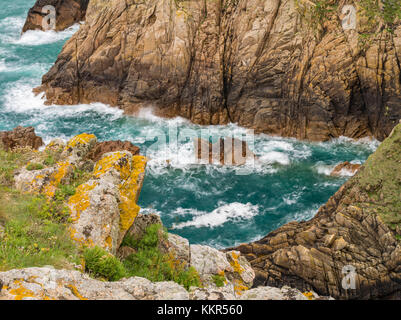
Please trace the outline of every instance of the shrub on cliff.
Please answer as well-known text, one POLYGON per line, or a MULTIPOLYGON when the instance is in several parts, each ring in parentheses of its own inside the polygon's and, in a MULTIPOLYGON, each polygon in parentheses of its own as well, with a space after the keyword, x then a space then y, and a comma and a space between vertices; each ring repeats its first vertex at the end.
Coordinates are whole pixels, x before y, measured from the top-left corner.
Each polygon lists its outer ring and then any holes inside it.
POLYGON ((167 238, 167 233, 161 225, 157 224, 153 224, 147 228, 144 236, 139 240, 134 239, 127 235, 122 245, 130 246, 137 252, 127 257, 123 262, 129 276, 137 276, 146 278, 152 281, 174 281, 182 285, 188 290, 192 285, 198 287, 201 285, 199 275, 193 267, 187 268, 179 261, 170 254, 163 253, 160 248, 160 241, 167 238))
POLYGON ((84 251, 85 266, 85 270, 94 276, 102 278, 109 281, 116 281, 126 276, 126 271, 122 263, 115 257, 109 253, 105 250, 99 247, 95 247, 93 248, 89 248, 84 251))

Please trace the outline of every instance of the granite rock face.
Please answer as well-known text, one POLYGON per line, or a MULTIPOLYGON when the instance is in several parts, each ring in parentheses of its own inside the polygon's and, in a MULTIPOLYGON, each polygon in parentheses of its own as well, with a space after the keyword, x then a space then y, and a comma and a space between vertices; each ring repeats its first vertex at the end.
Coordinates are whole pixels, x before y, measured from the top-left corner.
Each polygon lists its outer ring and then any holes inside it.
POLYGON ((29 30, 43 30, 43 19, 49 12, 42 12, 43 8, 48 5, 53 6, 56 10, 56 31, 61 31, 73 25, 74 24, 84 20, 89 0, 37 0, 33 7, 29 10, 27 18, 25 23, 23 27, 22 33, 23 33, 29 30))
MULTIPOLYGON (((381 140, 385 138, 401 117, 400 67, 401 37, 401 26, 397 24, 393 35, 382 31, 365 47, 359 45, 359 34, 354 30, 343 30, 340 18, 341 12, 335 12, 317 33, 299 13, 294 0, 185 1, 153 0, 143 2, 115 0, 94 0, 89 3, 85 25, 67 42, 54 65, 43 78, 42 85, 35 92, 45 92, 47 103, 72 104, 97 101, 120 107, 128 113, 133 113, 142 107, 152 106, 157 114, 164 116, 183 116, 199 124, 224 124, 231 121, 264 133, 314 140, 325 140, 339 136, 360 137, 373 136, 381 140)), ((339 11, 346 2, 337 0, 339 11)))
POLYGON ((335 195, 321 208, 313 219, 305 222, 291 222, 270 233, 261 240, 235 248, 247 257, 256 273, 255 285, 280 287, 286 285, 305 291, 313 290, 319 294, 341 299, 358 299, 399 298, 401 294, 401 230, 400 226, 401 154, 401 124, 396 126, 390 135, 370 157, 356 175, 343 185, 335 195))

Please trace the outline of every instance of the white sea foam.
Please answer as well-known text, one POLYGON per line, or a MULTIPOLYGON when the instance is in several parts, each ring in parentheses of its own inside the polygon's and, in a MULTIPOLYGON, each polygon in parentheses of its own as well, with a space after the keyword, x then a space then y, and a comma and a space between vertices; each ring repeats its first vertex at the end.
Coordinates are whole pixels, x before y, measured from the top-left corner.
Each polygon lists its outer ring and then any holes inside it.
POLYGON ((275 151, 271 151, 261 156, 259 159, 260 162, 270 164, 277 163, 283 165, 289 165, 290 163, 290 159, 288 155, 284 153, 275 151))
POLYGON ((251 219, 259 214, 259 205, 253 205, 250 203, 244 204, 235 202, 228 204, 219 203, 220 206, 211 212, 199 211, 195 209, 188 209, 178 208, 174 213, 178 215, 191 215, 195 217, 190 221, 180 223, 176 224, 173 224, 173 229, 180 229, 188 227, 194 227, 198 228, 203 227, 208 227, 213 228, 224 224, 227 222, 235 222, 247 220, 251 219))
POLYGON ((315 166, 316 171, 320 174, 328 176, 330 176, 332 172, 335 167, 335 165, 328 165, 321 162, 318 162, 315 166))
POLYGON ((5 97, 5 103, 4 101, 5 110, 16 113, 23 113, 36 111, 40 111, 42 112, 36 116, 44 118, 56 118, 68 115, 75 115, 89 111, 96 111, 102 114, 112 114, 117 118, 123 116, 123 110, 109 106, 105 104, 99 103, 84 104, 67 106, 52 105, 48 106, 44 104, 43 94, 41 95, 35 95, 32 90, 35 86, 35 82, 22 79, 9 87, 5 97))
POLYGON ((58 32, 52 30, 48 31, 34 30, 30 30, 21 35, 19 33, 22 28, 23 24, 19 24, 19 20, 15 18, 15 26, 17 25, 20 27, 18 28, 19 32, 17 33, 15 32, 17 30, 9 30, 11 31, 15 31, 1 36, 5 42, 10 43, 15 45, 30 46, 36 46, 53 43, 60 41, 65 40, 71 37, 79 28, 79 24, 76 24, 69 28, 65 30, 58 32))

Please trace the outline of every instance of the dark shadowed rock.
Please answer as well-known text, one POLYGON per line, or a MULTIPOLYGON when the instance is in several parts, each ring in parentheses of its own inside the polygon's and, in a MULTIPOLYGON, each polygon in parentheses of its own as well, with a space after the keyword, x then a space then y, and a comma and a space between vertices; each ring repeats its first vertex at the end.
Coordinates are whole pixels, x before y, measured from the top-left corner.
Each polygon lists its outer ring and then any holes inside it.
POLYGON ((34 6, 29 10, 27 18, 23 28, 22 33, 23 33, 29 30, 43 30, 42 23, 44 17, 48 14, 47 12, 43 13, 42 8, 48 5, 53 6, 56 10, 56 31, 61 31, 71 26, 76 23, 84 20, 89 0, 37 0, 34 6))
POLYGON ((6 150, 11 150, 18 147, 30 147, 33 149, 37 149, 43 145, 43 141, 41 137, 37 136, 33 127, 25 127, 17 126, 14 130, 10 131, 6 131, 0 132, 0 141, 2 142, 3 146, 6 150))
POLYGON ((101 159, 104 153, 105 154, 110 152, 123 151, 129 151, 133 156, 138 155, 140 151, 139 147, 135 146, 131 142, 127 141, 122 141, 116 140, 118 141, 110 141, 98 142, 88 155, 87 158, 96 162, 97 161, 101 159))

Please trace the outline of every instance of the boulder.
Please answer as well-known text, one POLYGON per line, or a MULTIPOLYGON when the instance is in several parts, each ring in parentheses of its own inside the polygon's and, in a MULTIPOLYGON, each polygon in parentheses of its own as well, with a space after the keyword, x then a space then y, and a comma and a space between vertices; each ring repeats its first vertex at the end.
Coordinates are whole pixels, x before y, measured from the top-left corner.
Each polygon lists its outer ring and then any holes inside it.
POLYGON ((358 164, 353 164, 347 161, 346 162, 338 164, 333 170, 330 175, 333 176, 351 176, 355 175, 357 171, 361 168, 362 165, 358 164))
POLYGON ((205 286, 210 287, 216 287, 214 279, 217 276, 224 278, 225 286, 233 286, 232 292, 237 295, 241 295, 243 291, 247 290, 252 287, 255 274, 248 261, 237 251, 232 251, 225 253, 211 247, 199 245, 190 245, 191 261, 191 266, 195 268, 205 286))
POLYGON ((0 132, 0 140, 5 150, 11 150, 15 148, 24 147, 29 147, 36 150, 43 145, 43 141, 41 137, 37 136, 33 127, 23 127, 19 126, 11 131, 6 131, 0 132))
POLYGON ((84 20, 89 0, 37 0, 34 5, 29 11, 24 25, 22 31, 24 33, 29 30, 43 30, 43 19, 49 12, 42 12, 42 8, 46 6, 50 5, 54 7, 56 11, 56 22, 55 31, 61 31, 73 25, 74 24, 84 20))
POLYGON ((71 212, 72 223, 71 228, 71 238, 83 245, 91 247, 98 246, 104 248, 115 255, 126 233, 132 225, 140 209, 137 203, 140 191, 143 183, 146 164, 146 158, 141 156, 134 156, 129 152, 125 151, 123 152, 115 152, 104 154, 101 160, 96 163, 91 179, 77 188, 76 193, 68 200, 68 206, 71 212))

